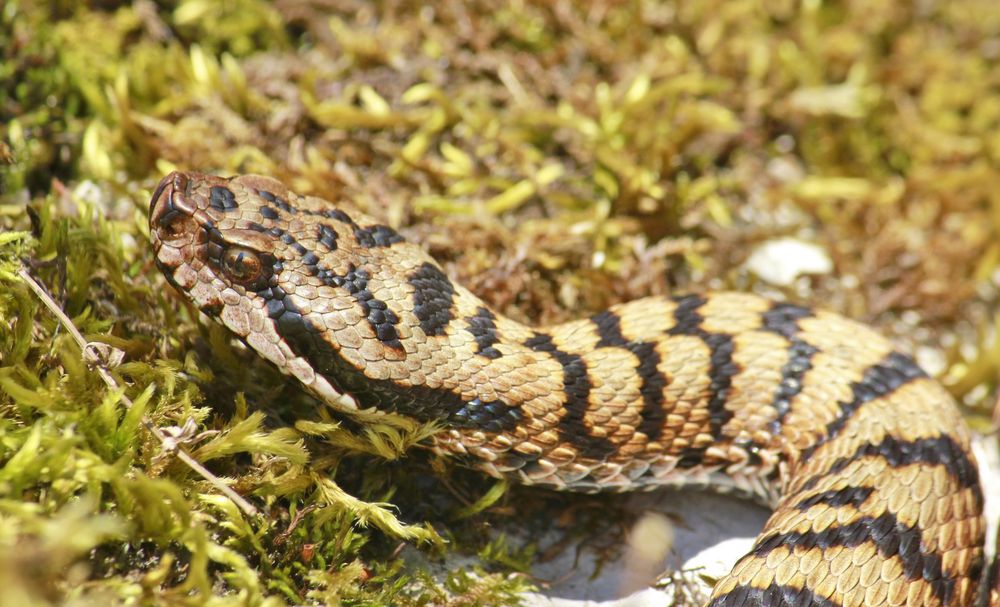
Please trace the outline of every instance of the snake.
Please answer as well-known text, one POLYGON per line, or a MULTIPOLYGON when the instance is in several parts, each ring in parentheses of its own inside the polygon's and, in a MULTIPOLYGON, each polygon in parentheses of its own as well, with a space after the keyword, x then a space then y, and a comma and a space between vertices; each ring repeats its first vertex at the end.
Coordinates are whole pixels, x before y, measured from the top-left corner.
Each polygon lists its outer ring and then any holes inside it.
POLYGON ((492 476, 555 489, 582 492, 647 490, 664 486, 704 485, 762 496, 773 510, 750 550, 713 586, 709 607, 796 607, 973 606, 984 570, 984 498, 967 426, 948 391, 875 330, 835 313, 739 292, 709 292, 645 298, 616 305, 589 317, 546 327, 530 327, 504 316, 453 280, 423 248, 349 205, 295 193, 276 179, 249 174, 228 178, 190 172, 172 172, 159 183, 150 202, 149 227, 156 264, 169 283, 204 314, 222 323, 234 336, 335 410, 364 421, 390 415, 440 424, 429 448, 492 476))

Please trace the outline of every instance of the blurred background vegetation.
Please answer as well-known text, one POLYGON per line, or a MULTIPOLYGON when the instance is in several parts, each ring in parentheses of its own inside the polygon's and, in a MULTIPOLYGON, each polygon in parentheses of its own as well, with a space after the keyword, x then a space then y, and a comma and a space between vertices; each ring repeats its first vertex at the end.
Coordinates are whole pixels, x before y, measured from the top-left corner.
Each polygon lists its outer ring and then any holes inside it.
MULTIPOLYGON (((497 485, 413 450, 398 459, 414 432, 361 428, 331 416, 173 295, 151 262, 145 218, 151 188, 172 168, 272 175, 296 189, 363 208, 429 248, 451 275, 517 320, 545 324, 595 312, 614 302, 678 290, 735 288, 824 306, 876 325, 945 382, 981 432, 991 429, 1000 365, 1000 15, 992 0, 789 0, 366 2, 348 0, 0 1, 0 586, 13 604, 275 605, 313 603, 360 605, 490 605, 516 602, 515 593, 529 585, 534 547, 516 548, 489 530, 495 520, 579 529, 581 514, 566 514, 567 497, 497 485), (125 361, 110 370, 120 389, 109 389, 17 272, 23 268, 39 280, 87 338, 122 350, 125 361), (260 510, 248 516, 176 458, 143 424, 165 430, 260 510), (780 280, 753 259, 774 244, 787 243, 823 263, 780 280), (469 556, 470 568, 435 577, 402 555, 414 545, 429 563, 451 550, 469 556)), ((606 517, 613 499, 580 498, 606 517)))

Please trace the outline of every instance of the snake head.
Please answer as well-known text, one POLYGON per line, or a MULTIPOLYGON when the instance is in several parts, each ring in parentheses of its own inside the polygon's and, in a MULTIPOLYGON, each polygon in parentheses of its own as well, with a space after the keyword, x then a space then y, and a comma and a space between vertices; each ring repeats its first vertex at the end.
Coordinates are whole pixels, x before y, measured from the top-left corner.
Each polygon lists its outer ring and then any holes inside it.
MULTIPOLYGON (((259 176, 219 177, 194 173, 171 172, 157 187, 150 202, 149 223, 155 261, 168 282, 201 311, 224 325, 239 339, 336 408, 354 411, 358 405, 331 384, 332 372, 345 364, 326 324, 343 327, 359 324, 359 313, 346 294, 322 285, 318 270, 347 271, 355 256, 349 247, 337 246, 349 229, 329 217, 318 218, 317 199, 300 198, 276 180, 259 176)), ((349 217, 337 211, 331 215, 349 217)))
POLYGON ((156 189, 150 203, 149 224, 156 263, 170 284, 205 314, 221 322, 242 341, 335 406, 341 391, 368 390, 372 380, 386 380, 402 373, 428 335, 413 328, 445 314, 451 305, 452 284, 419 247, 405 242, 395 231, 353 211, 351 215, 326 200, 296 194, 274 179, 257 176, 225 178, 194 173, 175 172, 165 177, 156 189))
MULTIPOLYGON (((252 227, 255 211, 237 201, 237 195, 245 198, 246 188, 226 179, 212 176, 174 172, 163 179, 155 191, 150 204, 150 231, 156 262, 169 282, 209 316, 218 317, 226 308, 228 302, 236 303, 237 298, 276 285, 282 268, 273 241, 262 225, 252 227)), ((234 322, 230 328, 239 335, 246 336, 251 329, 234 322)))

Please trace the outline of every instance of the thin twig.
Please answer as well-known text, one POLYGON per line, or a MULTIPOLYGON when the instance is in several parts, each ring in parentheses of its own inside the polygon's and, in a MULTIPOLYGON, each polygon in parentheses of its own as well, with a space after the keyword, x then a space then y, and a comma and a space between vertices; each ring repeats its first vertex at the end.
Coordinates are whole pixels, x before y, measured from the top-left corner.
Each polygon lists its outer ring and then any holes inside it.
MULTIPOLYGON (((248 516, 257 516, 258 512, 256 508, 196 460, 178 444, 176 450, 177 457, 194 471, 231 500, 248 516)), ((18 274, 66 329, 77 343, 83 354, 87 351, 88 343, 72 321, 39 283, 31 275, 25 268, 20 267, 18 274)), ((140 422, 165 447, 169 438, 144 415, 140 422)), ((98 361, 94 365, 104 382, 113 390, 119 387, 115 379, 105 365, 98 361)), ((121 397, 127 408, 132 408, 133 402, 123 393, 121 397)))

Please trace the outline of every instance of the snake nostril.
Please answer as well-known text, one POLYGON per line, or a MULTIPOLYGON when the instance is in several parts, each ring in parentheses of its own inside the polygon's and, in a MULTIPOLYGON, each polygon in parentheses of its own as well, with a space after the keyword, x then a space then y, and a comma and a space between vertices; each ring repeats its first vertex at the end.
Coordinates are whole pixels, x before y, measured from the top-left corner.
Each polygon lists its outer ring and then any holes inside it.
POLYGON ((190 180, 185 174, 175 171, 163 178, 155 190, 150 203, 150 224, 162 240, 169 240, 180 238, 188 233, 192 211, 185 199, 190 180))
POLYGON ((169 239, 173 239, 181 236, 185 233, 186 217, 183 213, 175 209, 170 209, 161 215, 156 221, 158 229, 162 238, 169 239))

